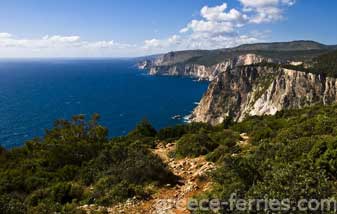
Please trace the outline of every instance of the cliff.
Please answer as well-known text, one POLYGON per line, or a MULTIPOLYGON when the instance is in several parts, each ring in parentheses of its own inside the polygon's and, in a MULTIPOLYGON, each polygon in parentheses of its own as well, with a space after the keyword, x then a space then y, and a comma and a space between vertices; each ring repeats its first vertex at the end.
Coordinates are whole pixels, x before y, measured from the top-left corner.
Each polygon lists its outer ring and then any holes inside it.
POLYGON ((221 123, 229 116, 236 121, 241 121, 248 116, 272 115, 281 110, 285 109, 300 108, 316 104, 330 104, 337 101, 337 84, 336 79, 328 76, 337 77, 336 62, 337 55, 336 46, 330 46, 311 41, 292 41, 294 42, 263 43, 242 45, 234 48, 207 51, 199 50, 172 52, 159 56, 154 59, 143 61, 138 67, 142 69, 147 69, 150 75, 186 76, 201 80, 211 81, 209 87, 198 105, 190 116, 190 121, 210 123, 214 125, 221 123))
POLYGON ((293 41, 291 42, 263 43, 251 44, 247 44, 232 48, 219 49, 215 50, 193 50, 170 52, 166 54, 146 57, 142 59, 138 66, 139 68, 148 70, 150 75, 187 76, 201 80, 207 80, 211 81, 222 71, 228 68, 233 68, 239 65, 247 65, 264 61, 279 63, 300 62, 305 62, 310 61, 315 57, 336 49, 336 47, 322 44, 312 41, 293 41))
POLYGON ((163 63, 162 59, 157 60, 153 62, 147 61, 139 65, 139 68, 144 69, 148 69, 150 75, 155 75, 178 76, 186 76, 194 78, 200 80, 205 80, 210 81, 214 80, 216 76, 228 69, 232 69, 237 66, 254 64, 255 63, 259 63, 263 61, 272 62, 273 60, 269 58, 265 58, 265 57, 254 54, 244 54, 246 55, 241 55, 230 58, 223 57, 222 62, 212 65, 205 65, 194 63, 163 63))
POLYGON ((335 103, 337 99, 337 79, 320 75, 282 68, 257 66, 243 66, 224 72, 211 82, 207 91, 193 112, 190 119, 195 122, 207 122, 215 125, 221 123, 228 116, 232 117, 236 121, 241 121, 248 116, 274 115, 278 111, 285 109, 300 108, 316 104, 321 104, 323 105, 335 103))

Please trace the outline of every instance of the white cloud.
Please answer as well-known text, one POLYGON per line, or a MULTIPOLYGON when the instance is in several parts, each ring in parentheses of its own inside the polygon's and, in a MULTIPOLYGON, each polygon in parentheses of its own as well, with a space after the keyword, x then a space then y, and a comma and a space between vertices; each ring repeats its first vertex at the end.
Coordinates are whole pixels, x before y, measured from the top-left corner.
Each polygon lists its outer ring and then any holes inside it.
POLYGON ((172 47, 176 47, 180 45, 181 45, 182 39, 182 37, 178 35, 174 35, 170 37, 169 38, 160 40, 158 39, 145 40, 144 42, 143 49, 148 50, 146 51, 157 50, 159 51, 163 49, 167 49, 172 47))
POLYGON ((239 0, 243 5, 245 7, 250 8, 248 7, 257 8, 271 6, 276 6, 279 2, 279 0, 239 0))
POLYGON ((227 8, 227 3, 223 3, 223 4, 218 6, 212 7, 204 6, 201 10, 201 15, 209 20, 217 19, 218 15, 223 13, 227 8))
POLYGON ((170 50, 195 49, 210 49, 231 47, 246 43, 253 43, 265 40, 266 36, 270 34, 265 32, 263 34, 254 32, 242 34, 240 33, 240 29, 248 25, 265 23, 277 21, 282 19, 285 8, 292 6, 295 2, 295 0, 237 0, 242 4, 242 9, 234 8, 229 9, 227 3, 211 7, 207 6, 202 7, 200 11, 200 18, 192 20, 183 28, 179 31, 180 35, 174 35, 179 39, 173 39, 179 42, 172 42, 172 39, 154 39, 145 41, 144 46, 146 50, 151 50, 154 52, 164 52, 170 50))
POLYGON ((74 35, 67 36, 57 35, 50 36, 48 35, 38 38, 18 38, 8 33, 0 33, 0 57, 43 57, 66 56, 76 57, 79 56, 117 56, 124 52, 130 54, 133 52, 136 46, 134 45, 123 43, 119 43, 112 40, 104 41, 106 40, 98 41, 88 41, 82 40, 80 36, 74 35))
POLYGON ((227 9, 227 5, 226 3, 222 3, 224 4, 218 6, 212 7, 204 6, 201 10, 201 16, 207 20, 209 21, 224 22, 234 22, 241 23, 246 21, 247 20, 247 16, 246 16, 237 10, 236 9, 232 9, 227 13, 224 11, 227 9))
POLYGON ((80 41, 80 37, 78 36, 61 36, 57 35, 53 36, 48 36, 48 35, 41 38, 30 39, 22 38, 16 38, 10 34, 6 33, 2 33, 1 35, 0 33, 0 47, 6 47, 27 48, 51 48, 69 46, 76 45, 80 46, 84 43, 80 41))
POLYGON ((259 42, 260 40, 259 38, 255 37, 256 36, 252 34, 246 35, 239 35, 238 33, 235 33, 231 34, 212 34, 211 36, 208 34, 193 34, 186 39, 186 42, 184 42, 185 46, 185 48, 190 49, 207 49, 226 48, 233 47, 242 44, 259 42))
POLYGON ((296 0, 282 0, 282 3, 287 4, 289 6, 291 6, 295 4, 296 2, 296 0))
POLYGON ((160 40, 156 39, 153 39, 149 40, 145 40, 144 42, 144 46, 146 49, 157 48, 162 47, 162 42, 160 40))
POLYGON ((239 0, 241 4, 242 4, 244 8, 242 9, 246 12, 250 12, 251 17, 250 22, 256 24, 272 22, 280 20, 283 18, 283 12, 285 7, 287 7, 291 6, 295 4, 295 0, 253 0, 255 1, 249 0, 239 0))
POLYGON ((102 40, 104 41, 90 42, 92 43, 86 42, 83 47, 92 48, 106 49, 113 48, 121 49, 135 47, 135 45, 128 44, 124 43, 120 43, 113 41, 115 40, 106 41, 102 40))
POLYGON ((8 38, 12 36, 11 34, 3 32, 0 32, 0 38, 8 38))
POLYGON ((181 43, 181 36, 177 35, 172 35, 174 36, 171 36, 168 40, 169 45, 176 45, 181 43))
POLYGON ((187 25, 188 26, 184 28, 179 32, 187 32, 190 30, 194 32, 212 32, 216 33, 223 32, 228 33, 233 32, 234 28, 233 24, 230 22, 221 22, 211 21, 197 20, 193 20, 187 25))
POLYGON ((110 48, 114 46, 115 46, 115 42, 112 40, 110 41, 99 41, 89 44, 87 44, 88 47, 99 48, 110 48))
POLYGON ((6 32, 0 32, 0 57, 22 57, 24 56, 33 57, 78 56, 128 56, 143 55, 155 53, 161 53, 169 51, 188 49, 209 49, 231 47, 245 43, 254 43, 266 40, 266 35, 254 32, 246 32, 245 29, 248 25, 254 25, 273 22, 280 20, 284 17, 284 11, 289 7, 295 4, 295 0, 236 0, 240 2, 240 7, 236 8, 229 8, 226 2, 220 5, 210 6, 206 5, 200 9, 199 16, 194 16, 193 20, 189 21, 179 32, 165 38, 154 38, 146 40, 141 44, 136 45, 118 42, 113 40, 89 41, 84 40, 78 35, 48 35, 37 38, 21 38, 6 32))
POLYGON ((56 42, 65 43, 71 43, 80 41, 80 37, 78 36, 61 36, 57 35, 49 37, 48 35, 47 35, 42 38, 42 39, 46 41, 56 42))
POLYGON ((227 33, 233 32, 236 27, 240 27, 244 25, 247 21, 248 17, 244 14, 235 9, 231 9, 226 13, 227 5, 228 4, 224 3, 221 5, 213 7, 205 6, 201 9, 200 13, 202 18, 201 20, 192 20, 187 26, 180 30, 181 33, 185 33, 190 30, 194 32, 209 32, 218 33, 222 32, 227 33))

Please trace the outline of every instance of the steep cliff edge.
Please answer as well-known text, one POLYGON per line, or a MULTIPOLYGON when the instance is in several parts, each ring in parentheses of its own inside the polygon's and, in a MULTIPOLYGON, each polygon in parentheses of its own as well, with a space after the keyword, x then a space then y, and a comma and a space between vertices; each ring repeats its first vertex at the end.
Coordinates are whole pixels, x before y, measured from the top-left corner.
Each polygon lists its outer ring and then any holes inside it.
POLYGON ((227 116, 233 117, 234 120, 241 121, 248 116, 261 115, 272 115, 283 109, 301 108, 309 105, 320 104, 324 105, 333 103, 337 101, 337 78, 325 77, 321 75, 309 73, 277 67, 259 66, 244 66, 228 70, 215 78, 211 83, 207 91, 193 112, 190 119, 195 122, 206 122, 215 125, 223 122, 227 116))
POLYGON ((337 101, 337 63, 337 55, 336 46, 330 46, 311 41, 294 41, 292 42, 264 43, 242 45, 234 48, 213 50, 207 51, 202 50, 171 52, 143 62, 139 64, 139 68, 147 69, 150 75, 186 76, 201 80, 211 81, 209 87, 199 104, 194 110, 190 117, 190 121, 211 123, 215 125, 223 122, 226 117, 230 117, 237 121, 241 121, 248 116, 261 115, 272 115, 283 109, 299 108, 316 104, 330 104, 337 101))
POLYGON ((192 50, 171 52, 146 59, 143 59, 138 65, 139 68, 148 70, 150 75, 183 76, 187 76, 201 80, 207 80, 211 81, 220 73, 228 68, 233 68, 239 65, 247 65, 264 61, 278 63, 303 62, 309 61, 313 58, 330 51, 334 49, 334 46, 329 46, 312 41, 294 41, 290 42, 266 43, 249 44, 243 45, 237 47, 213 50, 192 50))
POLYGON ((272 58, 268 58, 254 54, 246 54, 242 55, 234 56, 226 58, 226 56, 218 63, 211 65, 204 65, 196 63, 191 60, 189 62, 185 63, 168 62, 168 61, 163 59, 166 55, 154 61, 144 61, 137 66, 141 69, 148 69, 148 73, 151 75, 177 76, 186 76, 194 78, 200 80, 205 80, 210 81, 214 80, 216 76, 228 69, 232 69, 237 66, 254 64, 256 63, 260 63, 264 61, 269 62, 273 62, 272 58))

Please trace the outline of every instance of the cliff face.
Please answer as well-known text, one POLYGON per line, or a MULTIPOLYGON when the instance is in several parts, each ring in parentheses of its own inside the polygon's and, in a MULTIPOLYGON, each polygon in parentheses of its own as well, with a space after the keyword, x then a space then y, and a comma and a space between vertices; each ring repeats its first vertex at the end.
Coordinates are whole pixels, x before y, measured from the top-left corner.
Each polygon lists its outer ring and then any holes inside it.
POLYGON ((203 65, 189 64, 185 65, 181 64, 170 66, 154 66, 149 69, 149 74, 152 75, 179 76, 186 76, 194 78, 200 80, 204 80, 211 81, 221 72, 232 66, 232 62, 225 62, 209 67, 203 65))
POLYGON ((261 115, 272 115, 283 109, 300 108, 315 104, 330 104, 337 101, 337 80, 334 78, 325 78, 319 75, 280 68, 249 66, 244 66, 225 71, 214 79, 197 107, 193 112, 190 119, 196 122, 207 122, 215 125, 221 123, 227 116, 231 116, 237 121, 242 121, 246 116, 261 115))
POLYGON ((223 49, 208 51, 199 50, 174 52, 168 53, 139 64, 140 68, 148 70, 150 75, 187 76, 197 79, 210 81, 209 87, 198 105, 194 110, 190 117, 190 121, 201 122, 206 122, 215 125, 223 122, 226 117, 231 117, 237 121, 241 121, 248 116, 272 115, 283 109, 301 108, 309 105, 320 104, 324 105, 333 103, 337 101, 337 82, 335 78, 325 77, 321 75, 285 69, 274 64, 290 65, 294 67, 300 65, 305 68, 310 68, 313 64, 313 59, 335 48, 334 46, 328 46, 310 41, 296 41, 285 43, 265 43, 245 45, 230 49, 223 49), (263 62, 272 62, 274 66, 270 64, 260 63, 263 62))
POLYGON ((144 69, 148 69, 150 75, 180 76, 186 76, 194 78, 201 80, 206 80, 210 81, 214 80, 216 76, 228 69, 232 69, 237 66, 244 65, 248 65, 258 63, 265 61, 271 62, 274 60, 267 58, 254 54, 246 54, 244 55, 240 55, 235 57, 225 58, 219 63, 209 66, 199 64, 189 63, 177 63, 167 56, 163 56, 157 59, 152 62, 148 61, 139 64, 139 68, 144 69))

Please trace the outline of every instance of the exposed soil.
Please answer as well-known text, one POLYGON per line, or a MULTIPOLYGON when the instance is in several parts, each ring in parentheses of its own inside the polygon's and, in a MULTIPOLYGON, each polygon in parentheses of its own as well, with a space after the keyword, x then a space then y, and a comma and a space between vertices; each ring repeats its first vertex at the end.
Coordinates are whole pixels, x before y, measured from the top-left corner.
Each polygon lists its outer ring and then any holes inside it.
POLYGON ((115 214, 123 213, 126 214, 187 214, 191 212, 187 208, 187 204, 189 199, 205 191, 210 188, 211 184, 207 176, 208 172, 216 168, 214 164, 215 163, 207 162, 203 156, 195 158, 174 159, 169 157, 169 153, 175 149, 175 144, 169 144, 165 145, 160 143, 152 152, 161 158, 168 166, 171 171, 180 178, 178 184, 174 186, 168 185, 159 189, 152 197, 152 198, 146 201, 140 201, 136 199, 130 199, 125 202, 109 208, 98 207, 94 205, 88 206, 88 205, 80 207, 89 213, 105 209, 108 213, 115 214))
MULTIPOLYGON (((208 177, 208 173, 216 168, 214 163, 206 161, 204 156, 193 158, 175 159, 169 157, 170 152, 175 150, 175 143, 165 144, 159 143, 156 148, 151 151, 163 160, 163 162, 166 163, 171 171, 180 178, 178 184, 174 186, 168 185, 159 189, 149 200, 137 200, 136 198, 130 199, 123 203, 105 209, 111 214, 187 214, 191 213, 188 209, 188 201, 192 198, 210 189, 212 185, 208 177)), ((241 148, 249 148, 250 140, 248 134, 243 133, 240 135, 242 140, 238 143, 241 148)), ((95 210, 102 210, 104 207, 90 206, 83 206, 82 209, 86 210, 88 214, 95 210)))

